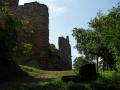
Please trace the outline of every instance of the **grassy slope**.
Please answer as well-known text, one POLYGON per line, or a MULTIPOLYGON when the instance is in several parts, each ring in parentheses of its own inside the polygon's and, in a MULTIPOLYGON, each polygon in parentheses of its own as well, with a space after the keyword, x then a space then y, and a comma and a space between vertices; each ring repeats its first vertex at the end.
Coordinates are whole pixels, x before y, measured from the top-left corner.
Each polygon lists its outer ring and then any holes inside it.
POLYGON ((29 72, 27 73, 31 76, 37 77, 42 76, 47 76, 51 78, 61 78, 62 76, 69 75, 75 75, 75 72, 71 70, 65 71, 48 71, 35 68, 27 66, 20 65, 23 70, 27 72, 29 72))
POLYGON ((6 86, 3 88, 0 87, 0 90, 120 90, 120 73, 113 72, 109 71, 104 72, 100 72, 101 77, 99 77, 96 81, 89 83, 72 83, 74 82, 63 83, 60 78, 65 75, 75 75, 75 72, 73 71, 49 71, 41 70, 39 69, 26 66, 21 66, 21 67, 24 71, 28 72, 29 75, 35 77, 31 80, 27 79, 24 81, 20 83, 16 84, 17 83, 13 84, 12 82, 12 85, 6 86), (27 83, 25 82, 28 81, 27 83))
POLYGON ((29 76, 32 76, 32 78, 28 78, 30 77, 24 79, 24 80, 13 82, 11 82, 2 86, 2 88, 0 85, 0 90, 42 90, 40 89, 44 90, 45 87, 45 89, 46 90, 46 88, 50 88, 48 89, 47 90, 51 89, 49 90, 55 90, 52 88, 56 88, 60 87, 61 83, 62 83, 61 78, 62 76, 67 75, 75 75, 74 71, 48 71, 35 68, 27 66, 20 65, 21 69, 29 74, 29 76))

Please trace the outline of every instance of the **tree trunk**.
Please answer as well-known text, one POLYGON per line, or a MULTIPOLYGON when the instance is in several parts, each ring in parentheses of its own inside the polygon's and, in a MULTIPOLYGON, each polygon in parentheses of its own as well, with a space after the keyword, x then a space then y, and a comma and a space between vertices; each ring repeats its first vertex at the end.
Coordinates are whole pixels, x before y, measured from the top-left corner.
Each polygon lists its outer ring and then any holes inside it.
POLYGON ((107 72, 109 69, 109 64, 107 62, 107 72))
POLYGON ((97 69, 97 73, 99 71, 99 67, 98 62, 99 57, 97 55, 96 61, 97 59, 97 67, 96 65, 97 69))
POLYGON ((105 71, 106 67, 105 61, 103 59, 103 73, 105 71))

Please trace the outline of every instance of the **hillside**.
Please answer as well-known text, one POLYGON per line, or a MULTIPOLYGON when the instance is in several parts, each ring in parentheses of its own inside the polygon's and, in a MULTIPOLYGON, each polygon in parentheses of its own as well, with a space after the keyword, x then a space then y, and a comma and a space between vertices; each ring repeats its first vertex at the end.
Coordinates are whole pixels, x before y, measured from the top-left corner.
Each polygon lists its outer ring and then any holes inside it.
POLYGON ((87 82, 76 83, 69 81, 71 82, 66 83, 62 82, 61 77, 65 75, 75 75, 75 72, 73 71, 47 71, 31 67, 20 65, 20 67, 21 67, 23 71, 27 72, 29 75, 30 76, 23 79, 24 80, 20 80, 4 83, 0 85, 0 90, 120 90, 120 73, 117 73, 113 71, 110 71, 100 72, 100 77, 95 81, 89 83, 87 82))
POLYGON ((61 84, 61 77, 65 75, 75 75, 75 72, 73 71, 50 71, 42 70, 40 69, 27 66, 20 65, 21 69, 26 72, 28 73, 29 77, 24 78, 23 80, 19 80, 10 82, 4 83, 0 85, 0 90, 30 90, 28 89, 33 90, 39 90, 42 88, 46 88, 45 87, 49 88, 53 88, 54 84, 56 86, 57 83, 58 85, 60 81, 61 84), (40 88, 40 89, 36 89, 39 88, 40 88))

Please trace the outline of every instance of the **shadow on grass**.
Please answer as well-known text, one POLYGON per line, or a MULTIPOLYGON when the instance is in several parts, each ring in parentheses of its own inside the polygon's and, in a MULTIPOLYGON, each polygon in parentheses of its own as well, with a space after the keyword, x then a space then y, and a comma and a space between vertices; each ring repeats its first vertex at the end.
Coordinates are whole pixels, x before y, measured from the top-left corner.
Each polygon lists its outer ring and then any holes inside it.
POLYGON ((16 80, 12 81, 6 82, 0 84, 0 90, 46 90, 46 88, 50 88, 51 87, 48 83, 54 79, 50 78, 52 79, 49 79, 45 78, 47 79, 43 78, 36 78, 32 77, 28 76, 30 77, 25 77, 24 79, 18 80, 14 81, 16 80))
POLYGON ((97 80, 90 83, 84 82, 80 83, 76 83, 72 82, 71 81, 66 83, 62 82, 62 80, 61 79, 57 79, 49 78, 50 79, 45 78, 41 78, 27 77, 25 79, 14 82, 10 82, 6 84, 2 84, 4 85, 0 86, 0 90, 120 90, 120 74, 113 73, 113 76, 111 78, 107 78, 103 76, 100 76, 97 80))
POLYGON ((67 89, 64 90, 120 90, 120 73, 112 73, 112 75, 106 76, 106 73, 104 77, 104 75, 102 76, 100 75, 98 79, 94 81, 90 82, 83 82, 79 83, 69 82, 65 84, 67 84, 66 87, 67 89))
POLYGON ((99 76, 99 79, 95 81, 95 82, 91 84, 91 87, 95 89, 93 90, 120 90, 120 73, 117 73, 116 72, 112 73, 113 74, 106 76, 108 75, 103 76, 105 75, 101 76, 99 76))

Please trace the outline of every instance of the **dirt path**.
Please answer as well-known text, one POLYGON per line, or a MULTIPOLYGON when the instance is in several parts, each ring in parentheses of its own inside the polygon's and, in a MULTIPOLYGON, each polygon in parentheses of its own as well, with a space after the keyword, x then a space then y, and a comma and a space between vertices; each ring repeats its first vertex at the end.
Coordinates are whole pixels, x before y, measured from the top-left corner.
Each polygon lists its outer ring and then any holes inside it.
POLYGON ((35 78, 39 78, 46 79, 53 79, 51 78, 53 77, 48 74, 39 74, 41 75, 36 75, 35 78))

